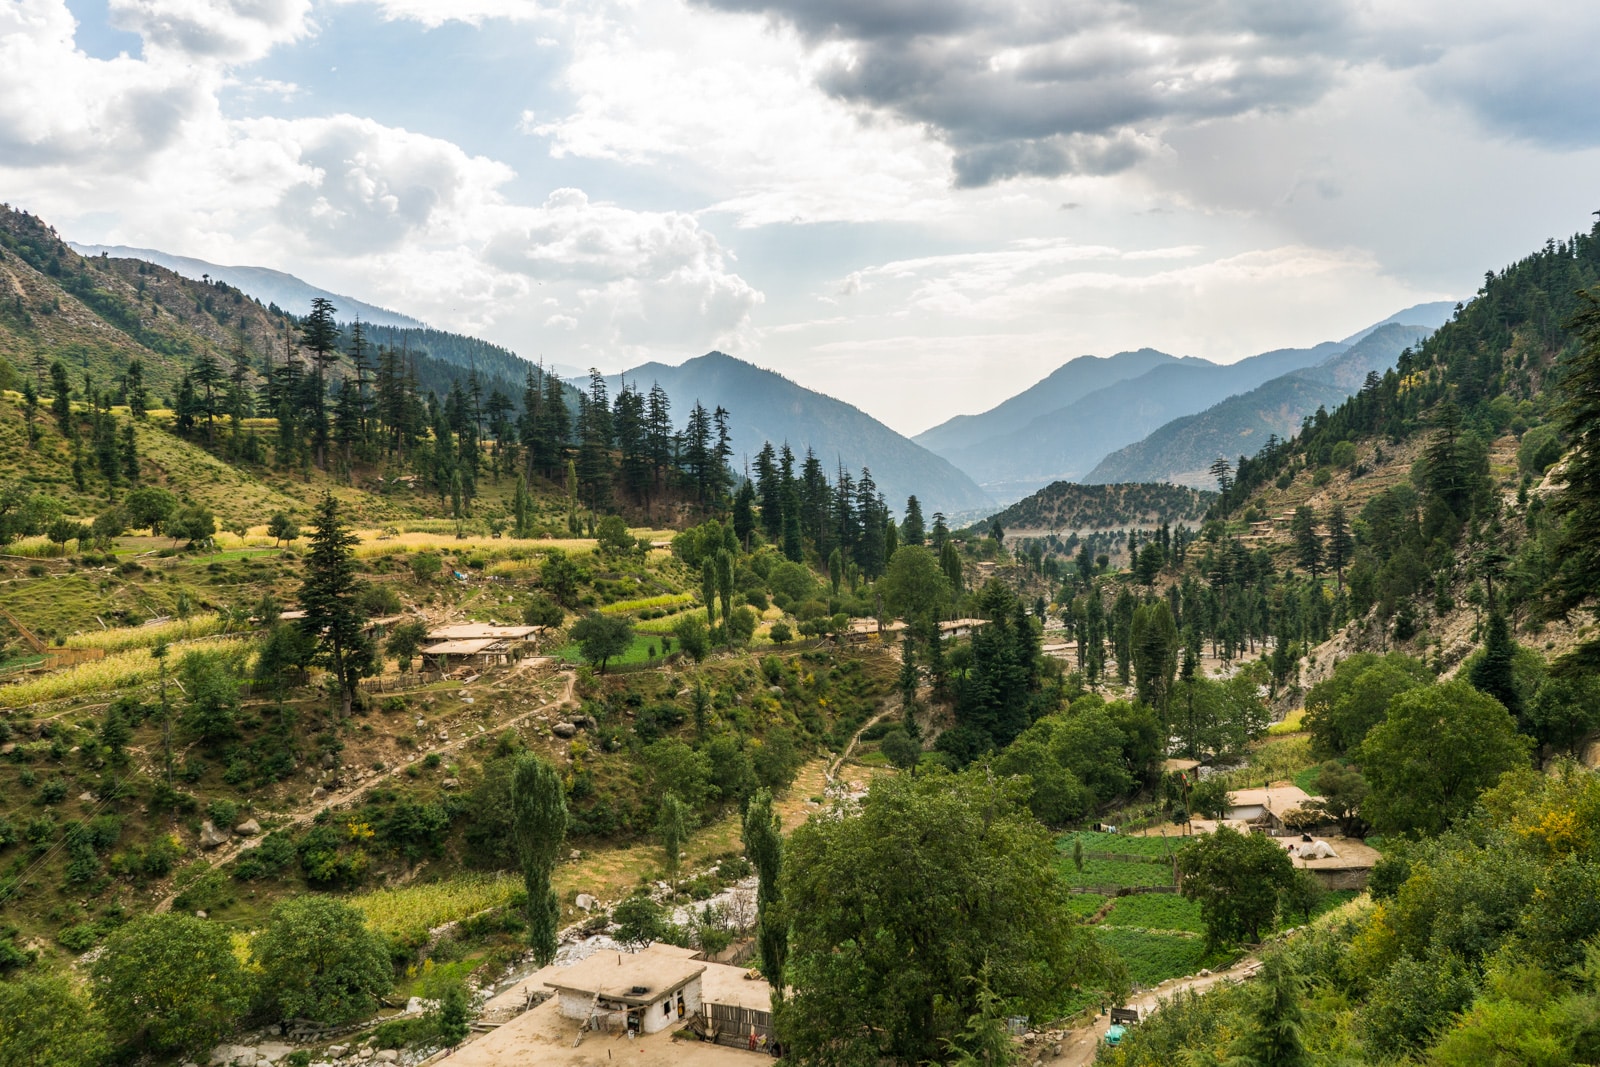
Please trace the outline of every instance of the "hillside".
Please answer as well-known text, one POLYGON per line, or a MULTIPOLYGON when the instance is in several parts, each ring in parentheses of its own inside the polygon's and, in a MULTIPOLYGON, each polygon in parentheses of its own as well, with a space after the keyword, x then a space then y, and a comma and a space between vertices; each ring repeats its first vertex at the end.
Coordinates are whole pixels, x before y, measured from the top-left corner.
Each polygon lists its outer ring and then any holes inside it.
POLYGON ((1016 427, 1066 407, 1085 396, 1115 383, 1139 376, 1153 367, 1183 360, 1148 348, 1106 357, 1082 356, 1069 361, 1029 388, 982 413, 956 416, 913 437, 913 441, 939 454, 944 455, 979 445, 987 439, 1005 435, 1016 427))
POLYGON ((1256 452, 1273 435, 1284 440, 1298 432, 1303 421, 1321 408, 1332 409, 1359 390, 1369 373, 1381 374, 1393 366, 1401 351, 1417 344, 1431 332, 1427 326, 1390 323, 1374 328, 1345 350, 1315 366, 1277 377, 1251 390, 1230 397, 1204 411, 1172 421, 1140 441, 1107 455, 1083 480, 1088 483, 1143 481, 1169 482, 1203 488, 1216 486, 1209 467, 1218 456, 1232 457, 1256 452))
POLYGON ((715 351, 674 366, 651 362, 606 380, 614 393, 624 380, 645 390, 658 382, 681 410, 698 400, 708 408, 722 406, 735 413, 732 441, 736 469, 753 460, 765 442, 788 443, 798 457, 813 449, 826 470, 867 468, 891 507, 898 511, 910 495, 917 495, 926 510, 950 513, 984 507, 992 502, 972 480, 945 460, 894 431, 852 405, 805 388, 775 373, 715 351))
POLYGON ((1110 530, 1153 529, 1162 525, 1196 524, 1204 516, 1216 494, 1182 486, 1166 484, 1084 484, 1057 481, 994 515, 988 522, 998 521, 1010 536, 1068 535, 1110 530))
POLYGON ((159 250, 118 245, 90 245, 68 242, 71 248, 83 256, 138 260, 162 266, 192 281, 215 280, 238 289, 267 305, 274 305, 296 316, 307 315, 315 298, 329 299, 341 309, 341 321, 360 320, 369 325, 413 328, 425 325, 414 318, 312 285, 291 274, 263 267, 221 265, 190 257, 170 254, 159 250))

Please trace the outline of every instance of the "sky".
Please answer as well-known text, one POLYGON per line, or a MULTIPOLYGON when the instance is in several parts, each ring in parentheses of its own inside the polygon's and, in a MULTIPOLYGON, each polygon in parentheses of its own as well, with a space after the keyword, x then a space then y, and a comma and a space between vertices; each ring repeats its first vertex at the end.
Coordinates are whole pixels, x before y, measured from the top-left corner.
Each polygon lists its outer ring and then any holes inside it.
POLYGON ((1228 362, 1265 350, 1337 339, 1418 301, 1470 298, 1486 272, 1592 224, 1600 192, 1600 3, 1458 0, 1028 0, 0 0, 0 199, 46 218, 69 240, 150 247, 225 264, 262 266, 553 362, 615 371, 655 358, 672 364, 716 348, 853 403, 906 434, 992 406, 1073 357, 1145 347, 1228 362))

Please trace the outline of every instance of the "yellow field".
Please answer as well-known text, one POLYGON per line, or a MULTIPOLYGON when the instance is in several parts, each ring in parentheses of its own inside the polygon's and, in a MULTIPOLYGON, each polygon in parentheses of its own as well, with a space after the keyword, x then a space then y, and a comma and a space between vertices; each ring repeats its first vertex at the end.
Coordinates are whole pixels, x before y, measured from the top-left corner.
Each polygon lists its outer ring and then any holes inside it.
MULTIPOLYGON (((116 690, 152 680, 156 677, 156 665, 147 648, 139 648, 110 655, 102 660, 78 665, 0 688, 0 707, 24 707, 48 701, 116 690)), ((175 668, 177 662, 186 652, 222 649, 234 644, 229 638, 203 638, 174 645, 168 659, 169 670, 175 668)))
POLYGON ((68 637, 64 646, 70 648, 100 648, 110 653, 139 648, 151 648, 161 639, 173 643, 221 634, 225 622, 219 614, 207 613, 186 619, 146 626, 117 628, 104 631, 79 633, 68 637))
POLYGON ((391 936, 417 940, 433 928, 509 902, 523 888, 520 879, 502 874, 466 873, 435 883, 410 885, 366 893, 352 899, 351 904, 361 911, 374 929, 391 936))

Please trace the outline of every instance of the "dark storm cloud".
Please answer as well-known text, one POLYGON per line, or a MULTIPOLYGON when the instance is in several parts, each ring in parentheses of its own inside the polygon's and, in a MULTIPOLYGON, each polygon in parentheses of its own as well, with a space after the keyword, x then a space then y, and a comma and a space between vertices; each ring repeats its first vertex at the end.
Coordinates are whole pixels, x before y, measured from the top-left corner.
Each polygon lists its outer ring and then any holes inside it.
POLYGON ((716 9, 762 14, 792 24, 811 45, 840 44, 818 81, 837 98, 923 125, 953 150, 956 184, 974 187, 1013 177, 1113 173, 1131 166, 1160 145, 1162 131, 1174 124, 1311 105, 1361 65, 1420 69, 1427 91, 1463 105, 1486 125, 1514 136, 1562 147, 1600 142, 1600 69, 1585 57, 1594 44, 1593 26, 1577 31, 1529 13, 1512 41, 1495 19, 1474 18, 1470 3, 1453 23, 1423 4, 1374 9, 1346 0, 1313 3, 1255 0, 697 0, 716 9), (1554 37, 1580 49, 1553 72, 1548 53, 1554 37))
POLYGON ((827 92, 858 105, 887 110, 926 126, 954 150, 956 183, 977 186, 1020 175, 1109 174, 1136 164, 1155 144, 1152 134, 1163 121, 1233 115, 1255 109, 1299 106, 1324 92, 1348 57, 1352 33, 1343 4, 1299 5, 1273 0, 1159 0, 1130 4, 1093 0, 1074 2, 1002 2, 995 0, 887 0, 877 3, 843 0, 701 0, 720 9, 762 13, 792 23, 811 43, 840 42, 849 46, 819 79, 827 92))

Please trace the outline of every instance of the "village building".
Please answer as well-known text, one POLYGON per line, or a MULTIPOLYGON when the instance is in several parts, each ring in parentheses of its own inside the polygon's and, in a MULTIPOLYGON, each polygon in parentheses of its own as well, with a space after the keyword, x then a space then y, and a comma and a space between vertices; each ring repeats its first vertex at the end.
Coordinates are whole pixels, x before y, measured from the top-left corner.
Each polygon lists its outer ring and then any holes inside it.
POLYGON ((456 667, 467 666, 482 668, 506 664, 520 658, 534 647, 545 628, 538 626, 501 626, 490 624, 467 623, 439 627, 429 631, 426 638, 432 643, 422 648, 420 653, 442 671, 447 672, 456 667))
POLYGON ((689 1017, 702 1013, 702 977, 707 965, 694 959, 695 951, 657 944, 640 953, 600 952, 547 978, 545 984, 557 994, 560 1015, 595 1029, 611 1031, 625 1028, 636 1033, 654 1034, 670 1027, 684 1026, 689 1017))
POLYGON ((1283 817, 1286 812, 1306 806, 1313 798, 1295 785, 1286 782, 1266 787, 1236 790, 1229 792, 1230 805, 1225 822, 1242 823, 1264 828, 1273 833, 1280 833, 1284 830, 1283 817))

